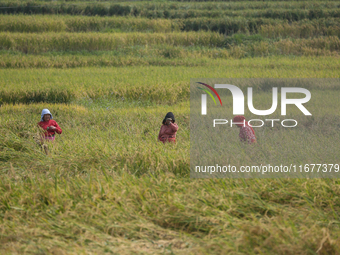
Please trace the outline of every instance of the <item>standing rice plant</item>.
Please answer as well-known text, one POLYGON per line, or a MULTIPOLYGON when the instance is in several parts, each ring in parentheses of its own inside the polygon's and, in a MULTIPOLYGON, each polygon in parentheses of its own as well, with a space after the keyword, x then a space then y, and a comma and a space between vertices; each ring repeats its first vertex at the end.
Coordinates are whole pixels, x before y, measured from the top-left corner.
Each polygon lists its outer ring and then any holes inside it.
POLYGON ((283 54, 288 54, 301 55, 302 51, 302 48, 311 48, 329 51, 330 52, 338 52, 340 49, 340 39, 337 37, 331 36, 329 37, 320 38, 308 39, 301 39, 293 41, 288 39, 282 40, 278 42, 274 42, 274 47, 278 50, 283 54))
POLYGON ((311 24, 300 24, 302 25, 292 24, 264 25, 260 26, 259 33, 263 36, 269 38, 309 38, 323 36, 340 36, 340 26, 321 26, 317 24, 309 23, 311 24))
POLYGON ((114 50, 122 47, 140 45, 151 45, 164 44, 176 46, 200 46, 219 47, 223 45, 224 37, 217 33, 207 32, 195 33, 172 33, 162 34, 158 33, 150 34, 137 33, 121 34, 102 34, 88 33, 84 34, 64 33, 27 34, 9 33, 0 33, 0 49, 5 50, 12 50, 21 51, 25 53, 40 53, 50 51, 71 51, 86 50, 90 51, 97 50, 114 50))
POLYGON ((48 17, 40 16, 26 16, 22 15, 18 16, 0 15, 0 31, 17 32, 29 32, 33 33, 38 32, 61 32, 66 30, 66 26, 65 22, 61 19, 52 19, 48 17))

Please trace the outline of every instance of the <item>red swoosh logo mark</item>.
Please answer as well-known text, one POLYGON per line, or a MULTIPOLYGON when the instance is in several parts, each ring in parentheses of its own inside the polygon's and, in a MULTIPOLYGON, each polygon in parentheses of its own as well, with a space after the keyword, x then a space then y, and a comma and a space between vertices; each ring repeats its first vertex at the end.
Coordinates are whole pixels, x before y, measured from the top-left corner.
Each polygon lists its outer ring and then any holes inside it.
POLYGON ((222 102, 219 95, 215 89, 209 85, 204 83, 198 82, 196 82, 207 87, 215 93, 219 100, 222 107, 222 102))

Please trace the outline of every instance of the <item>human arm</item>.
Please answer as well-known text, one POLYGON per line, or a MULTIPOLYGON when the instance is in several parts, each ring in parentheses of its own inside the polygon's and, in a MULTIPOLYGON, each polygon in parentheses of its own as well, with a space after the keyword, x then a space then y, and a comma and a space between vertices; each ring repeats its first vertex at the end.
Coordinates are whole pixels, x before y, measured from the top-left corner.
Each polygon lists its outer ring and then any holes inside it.
POLYGON ((162 126, 161 126, 158 137, 158 140, 161 141, 161 137, 163 134, 162 130, 162 126))
POLYGON ((50 131, 53 131, 59 134, 60 134, 62 133, 62 129, 60 127, 57 123, 57 122, 54 121, 52 125, 48 127, 49 132, 50 131))
POLYGON ((178 130, 178 125, 176 123, 172 123, 172 121, 169 125, 170 129, 171 127, 172 132, 176 133, 178 130))

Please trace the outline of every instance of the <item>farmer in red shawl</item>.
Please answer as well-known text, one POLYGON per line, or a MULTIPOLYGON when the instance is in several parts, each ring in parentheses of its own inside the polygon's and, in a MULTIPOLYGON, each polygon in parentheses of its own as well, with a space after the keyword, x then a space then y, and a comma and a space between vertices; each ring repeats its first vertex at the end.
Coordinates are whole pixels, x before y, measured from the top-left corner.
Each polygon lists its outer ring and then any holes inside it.
POLYGON ((59 126, 56 121, 52 120, 53 119, 52 115, 48 109, 43 109, 41 115, 41 120, 38 124, 43 130, 47 130, 46 131, 43 136, 44 139, 47 140, 54 141, 55 137, 55 133, 61 134, 62 132, 61 128, 59 126))
POLYGON ((173 113, 172 112, 168 112, 163 120, 161 128, 159 132, 158 139, 160 141, 164 143, 167 142, 171 142, 176 143, 176 134, 178 130, 178 126, 175 122, 175 118, 173 113))
POLYGON ((256 138, 255 133, 252 127, 249 125, 244 116, 239 115, 234 117, 233 122, 234 123, 240 128, 240 131, 239 136, 241 141, 244 142, 248 142, 248 144, 256 143, 256 138))

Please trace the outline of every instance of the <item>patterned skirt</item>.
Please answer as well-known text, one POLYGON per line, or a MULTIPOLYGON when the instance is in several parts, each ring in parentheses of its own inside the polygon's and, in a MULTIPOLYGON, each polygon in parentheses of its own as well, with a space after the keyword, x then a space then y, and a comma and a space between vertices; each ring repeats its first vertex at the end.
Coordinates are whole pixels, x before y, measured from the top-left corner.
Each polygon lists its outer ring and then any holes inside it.
POLYGON ((46 139, 44 140, 53 141, 55 140, 55 135, 51 136, 47 136, 43 137, 46 139))

